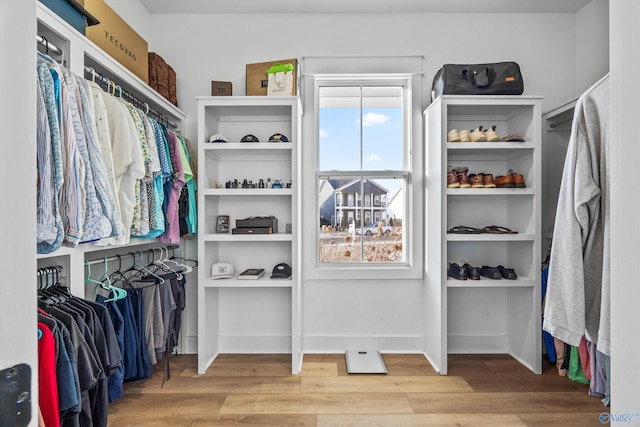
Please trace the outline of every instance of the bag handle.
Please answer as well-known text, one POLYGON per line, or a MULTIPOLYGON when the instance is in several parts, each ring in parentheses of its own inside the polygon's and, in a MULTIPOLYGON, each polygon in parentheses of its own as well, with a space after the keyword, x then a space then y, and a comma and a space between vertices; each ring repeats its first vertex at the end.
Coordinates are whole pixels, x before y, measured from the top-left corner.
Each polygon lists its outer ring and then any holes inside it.
POLYGON ((492 83, 494 74, 491 67, 486 67, 480 71, 464 69, 461 72, 460 77, 465 80, 470 80, 473 86, 480 88, 487 87, 492 83))

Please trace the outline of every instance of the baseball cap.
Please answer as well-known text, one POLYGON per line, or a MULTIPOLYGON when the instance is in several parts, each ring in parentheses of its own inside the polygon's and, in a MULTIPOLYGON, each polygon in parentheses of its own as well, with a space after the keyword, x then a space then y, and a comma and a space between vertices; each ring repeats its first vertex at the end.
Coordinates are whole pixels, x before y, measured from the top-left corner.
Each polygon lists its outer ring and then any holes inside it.
POLYGON ((212 265, 211 276, 212 279, 217 279, 232 278, 234 275, 234 269, 232 264, 224 262, 219 263, 215 263, 212 265))
POLYGON ((273 269, 271 276, 272 280, 274 278, 288 278, 291 276, 292 272, 291 273, 291 268, 288 264, 284 263, 278 263, 273 269))
POLYGON ((284 135, 279 133, 276 133, 269 138, 268 142, 289 142, 288 138, 284 135))
POLYGON ((255 136, 251 134, 248 134, 243 137, 242 136, 241 142, 259 142, 259 139, 255 136))
POLYGON ((501 142, 524 142, 525 140, 523 137, 517 134, 510 134, 500 139, 501 142))
POLYGON ((209 139, 209 143, 215 143, 224 142, 228 142, 227 138, 220 134, 214 134, 216 135, 212 135, 209 139))

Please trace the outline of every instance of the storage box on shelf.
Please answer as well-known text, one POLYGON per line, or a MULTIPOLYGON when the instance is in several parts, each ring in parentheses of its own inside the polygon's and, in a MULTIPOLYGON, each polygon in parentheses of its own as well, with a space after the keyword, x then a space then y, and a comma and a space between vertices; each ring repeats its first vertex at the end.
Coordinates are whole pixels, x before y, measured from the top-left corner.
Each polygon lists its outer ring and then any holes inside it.
POLYGON ((428 216, 427 284, 426 353, 436 368, 443 374, 447 374, 447 353, 508 353, 536 373, 541 373, 540 287, 541 167, 540 157, 541 119, 541 98, 528 96, 441 96, 425 110, 425 132, 428 164, 427 195, 429 203, 441 204, 441 210, 430 210, 428 216), (452 166, 460 170, 467 168, 469 174, 492 174, 494 178, 511 172, 524 175, 525 188, 447 188, 447 168, 452 166), (446 276, 449 263, 463 264, 465 261, 475 267, 488 266, 514 268, 518 279, 492 279, 483 276, 478 280, 460 280, 446 276), (475 130, 480 126, 487 128, 495 125, 499 136, 517 134, 523 137, 523 142, 447 142, 447 133, 453 129, 475 130), (457 233, 448 231, 459 225, 480 229, 495 225, 518 233, 457 233))
POLYGON ((201 231, 198 237, 199 276, 198 309, 198 371, 203 374, 218 354, 227 352, 260 353, 292 353, 292 372, 297 373, 301 363, 299 311, 299 257, 298 230, 300 206, 299 187, 300 180, 299 159, 301 105, 298 97, 240 97, 214 96, 198 98, 199 201, 198 221, 201 231), (230 225, 250 217, 275 217, 269 234, 218 232, 216 225, 219 216, 228 216, 230 225), (209 276, 212 264, 229 262, 237 273, 252 268, 263 268, 267 274, 257 280, 215 279, 209 276), (271 272, 278 263, 285 263, 293 269, 291 277, 284 279, 271 279, 271 272), (286 136, 289 142, 268 142, 271 136, 279 133, 286 136), (211 136, 221 134, 227 142, 208 142, 211 136), (254 135, 260 142, 241 142, 246 135, 254 135), (291 232, 286 232, 286 224, 291 224, 291 232))

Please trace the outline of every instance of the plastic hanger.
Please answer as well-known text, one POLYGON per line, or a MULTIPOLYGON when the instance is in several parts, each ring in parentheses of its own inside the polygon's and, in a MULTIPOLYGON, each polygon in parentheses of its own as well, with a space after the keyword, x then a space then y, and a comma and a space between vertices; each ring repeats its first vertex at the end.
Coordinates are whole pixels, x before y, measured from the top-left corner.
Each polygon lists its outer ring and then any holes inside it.
MULTIPOLYGON (((154 277, 158 282, 158 284, 164 284, 165 280, 161 277, 157 275, 142 265, 143 256, 141 251, 137 251, 140 255, 140 262, 136 261, 133 268, 141 272, 141 273, 150 275, 154 277)), ((134 255, 134 261, 135 259, 135 253, 134 255)))
MULTIPOLYGON (((170 258, 171 259, 167 258, 166 261, 171 262, 175 264, 182 269, 183 269, 185 274, 188 273, 192 272, 193 268, 187 264, 179 263, 174 260, 183 258, 174 257, 170 258)), ((168 255, 168 247, 167 249, 167 257, 168 255)))
POLYGON ((104 272, 101 278, 101 283, 107 282, 107 286, 111 291, 113 293, 113 297, 109 299, 105 300, 105 302, 120 300, 127 297, 127 293, 125 289, 120 288, 113 285, 110 278, 108 274, 108 260, 106 256, 104 259, 104 272))

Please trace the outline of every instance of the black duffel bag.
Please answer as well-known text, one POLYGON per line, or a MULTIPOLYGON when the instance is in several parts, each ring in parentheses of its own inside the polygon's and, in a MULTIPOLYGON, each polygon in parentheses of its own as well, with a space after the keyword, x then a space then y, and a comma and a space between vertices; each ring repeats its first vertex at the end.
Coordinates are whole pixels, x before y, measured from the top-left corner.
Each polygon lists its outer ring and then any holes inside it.
POLYGON ((438 71, 434 77, 432 88, 432 100, 441 95, 521 95, 524 89, 522 76, 519 65, 515 62, 501 62, 497 63, 463 65, 455 64, 446 64, 438 71))

